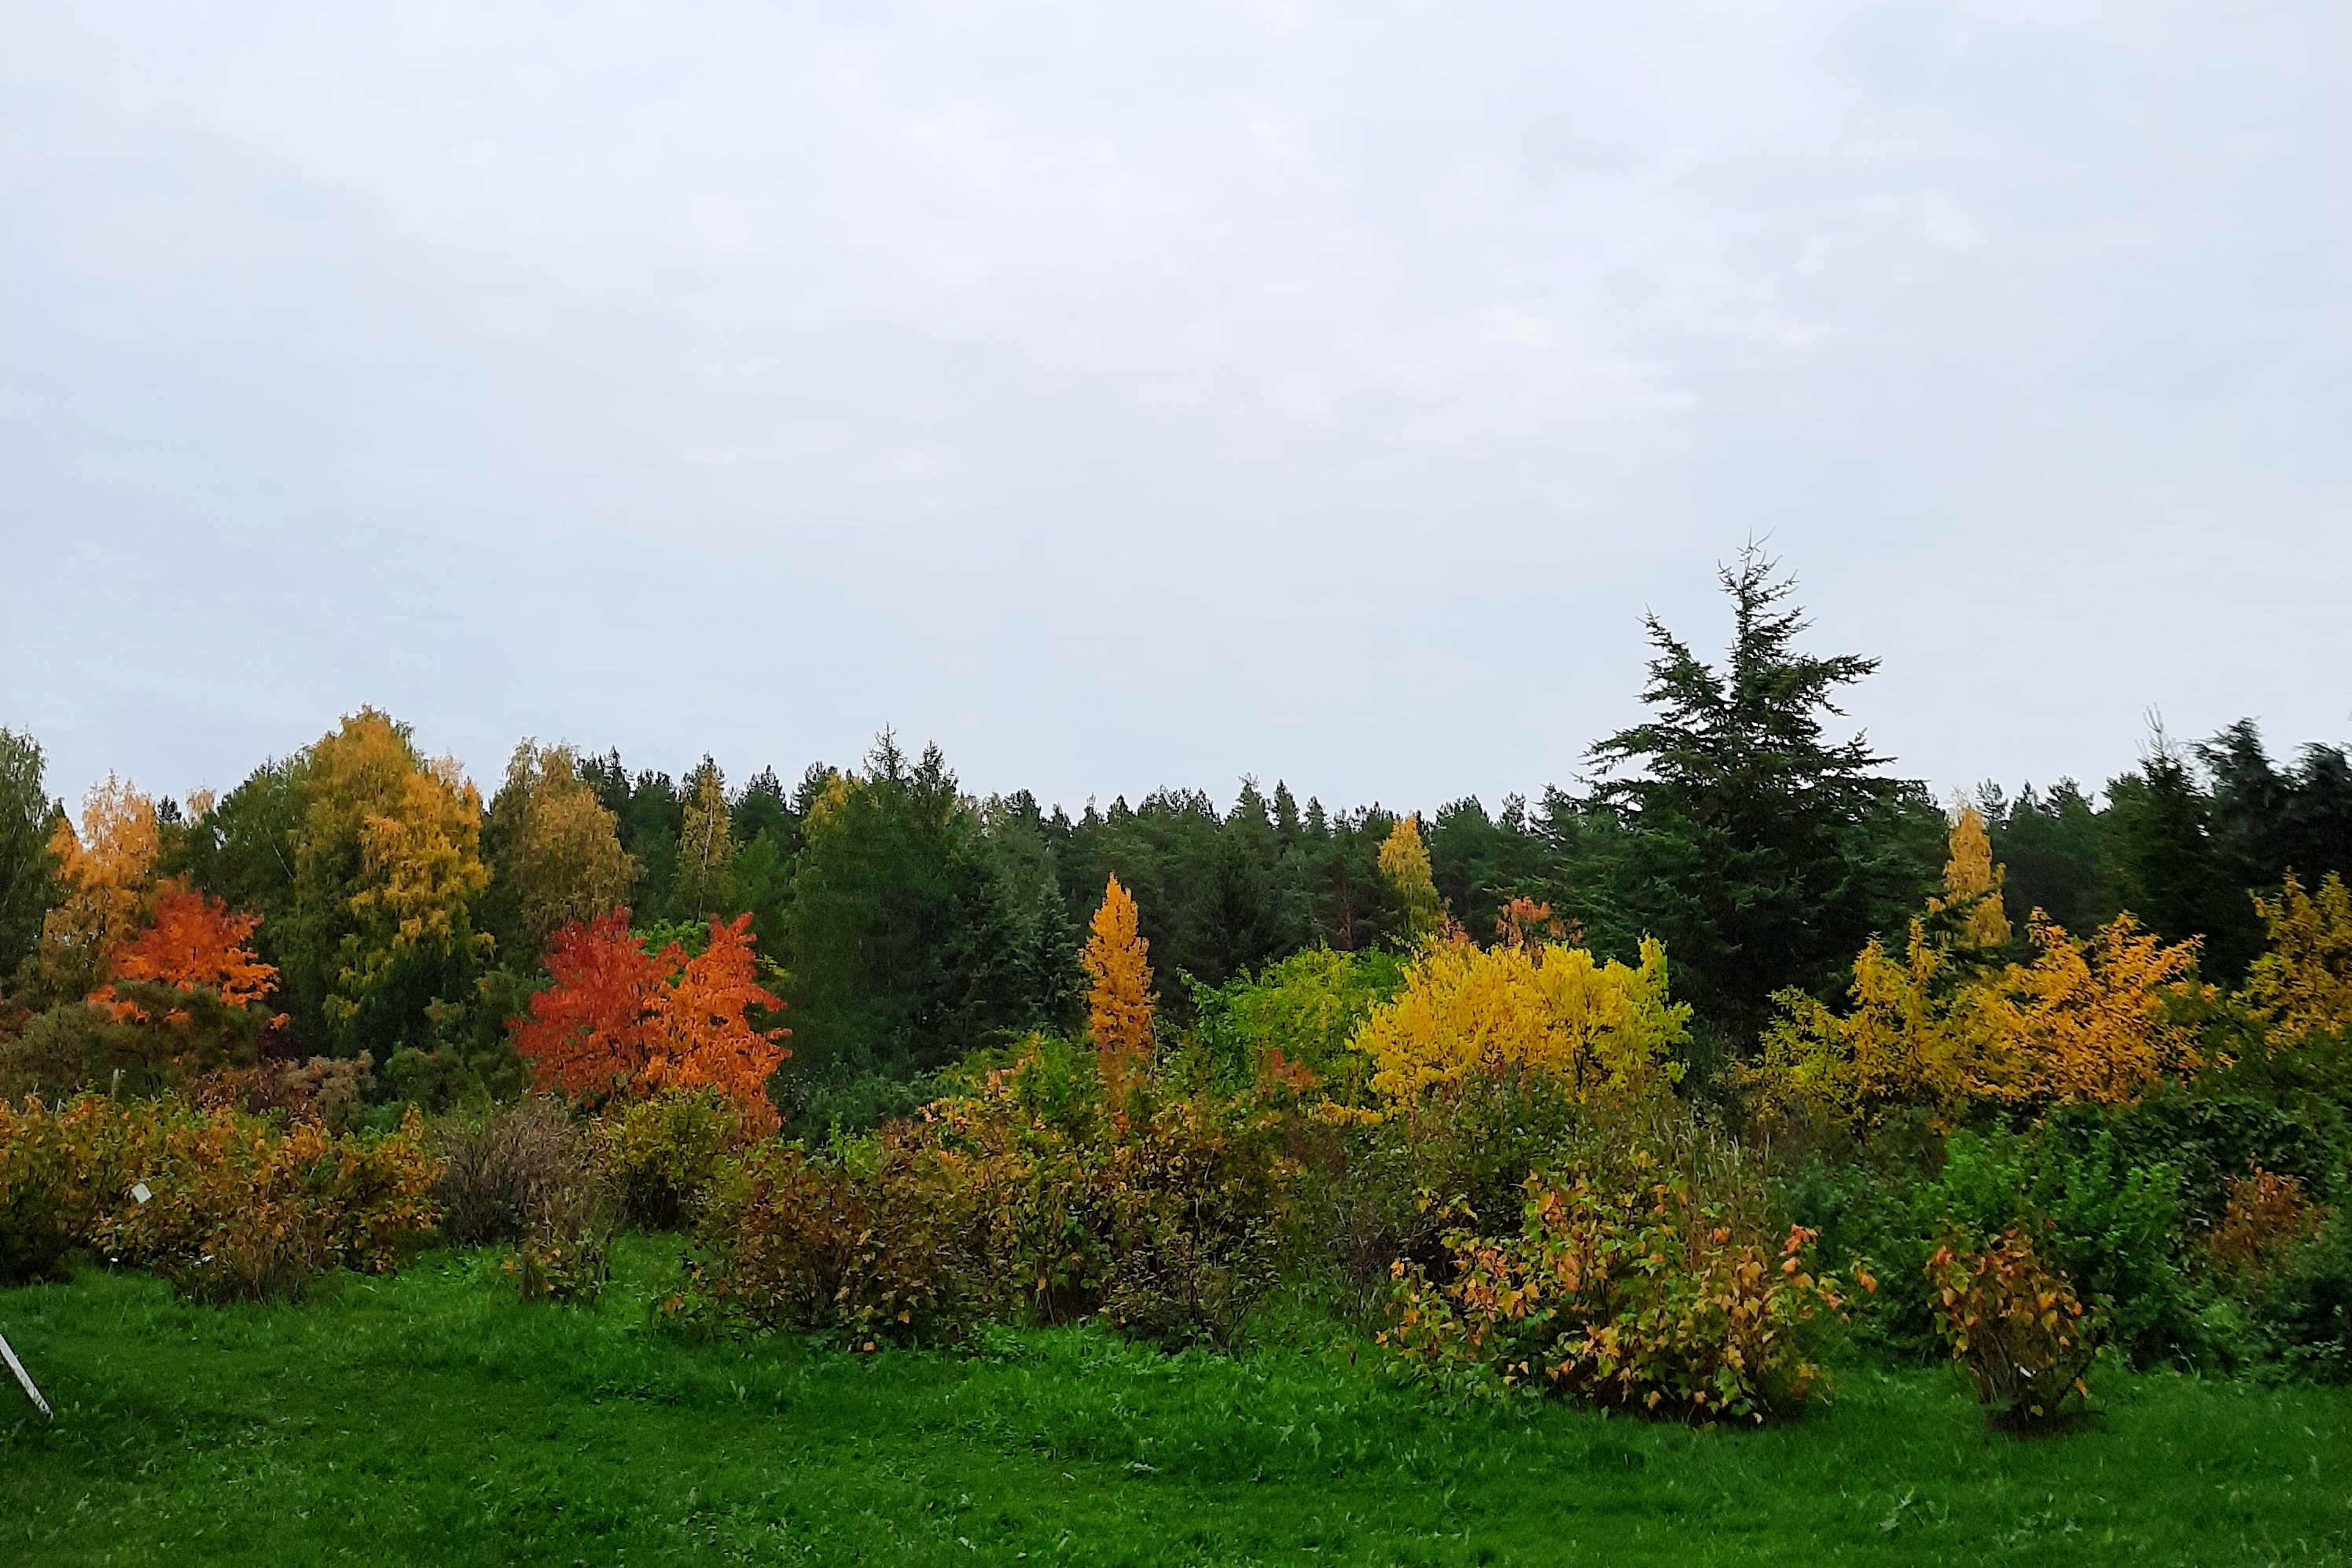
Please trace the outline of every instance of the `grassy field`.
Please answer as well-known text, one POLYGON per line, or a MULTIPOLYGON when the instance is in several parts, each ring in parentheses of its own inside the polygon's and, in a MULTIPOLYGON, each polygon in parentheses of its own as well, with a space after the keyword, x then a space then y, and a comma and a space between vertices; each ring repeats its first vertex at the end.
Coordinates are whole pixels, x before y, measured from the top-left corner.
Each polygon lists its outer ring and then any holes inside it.
POLYGON ((22 1404, 0 1405, 0 1563, 533 1563, 695 1562, 1217 1563, 2339 1563, 2352 1559, 2352 1394, 2152 1377, 2107 1377, 2099 1412, 2075 1431, 2027 1442, 1990 1435, 1958 1383, 1938 1373, 1844 1370, 1833 1408, 1774 1430, 1698 1431, 1563 1411, 1449 1410, 1353 1365, 1344 1345, 1166 1357, 1083 1332, 1007 1334, 973 1357, 898 1352, 865 1358, 772 1342, 745 1346, 681 1344, 650 1324, 646 1306, 668 1264, 659 1243, 634 1242, 601 1312, 521 1306, 488 1254, 435 1254, 406 1274, 293 1307, 217 1310, 179 1304, 156 1282, 86 1270, 73 1284, 0 1291, 0 1322, 58 1407, 53 1427, 22 1404))

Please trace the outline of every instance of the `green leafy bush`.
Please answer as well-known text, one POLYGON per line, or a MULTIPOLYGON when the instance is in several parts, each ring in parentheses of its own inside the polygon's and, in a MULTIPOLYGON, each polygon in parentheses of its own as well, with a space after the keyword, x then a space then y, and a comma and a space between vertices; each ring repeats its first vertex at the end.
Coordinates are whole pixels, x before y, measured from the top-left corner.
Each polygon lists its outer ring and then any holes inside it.
POLYGON ((744 1140, 742 1119, 732 1100, 714 1087, 667 1088, 644 1100, 625 1103, 609 1112, 597 1124, 593 1137, 596 1162, 616 1188, 624 1215, 631 1222, 649 1228, 673 1229, 688 1218, 731 1150, 744 1140))

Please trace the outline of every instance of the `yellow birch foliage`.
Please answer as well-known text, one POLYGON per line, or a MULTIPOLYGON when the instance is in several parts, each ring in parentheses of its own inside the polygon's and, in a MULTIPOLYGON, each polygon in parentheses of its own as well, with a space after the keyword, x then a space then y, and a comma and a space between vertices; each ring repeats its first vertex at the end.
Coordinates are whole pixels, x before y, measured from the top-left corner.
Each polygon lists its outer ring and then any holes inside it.
POLYGON ((107 956, 133 935, 152 909, 160 833, 152 798, 110 773, 104 784, 93 786, 85 796, 79 833, 68 820, 58 819, 48 844, 66 890, 64 901, 43 919, 40 962, 44 976, 70 991, 84 990, 103 980, 107 956))
POLYGON ((1954 820, 1948 839, 1948 860, 1944 870, 1944 896, 1928 902, 1930 912, 1956 911, 1961 945, 1977 949, 1997 949, 2009 944, 2012 932, 2000 898, 2006 868, 1993 863, 1990 839, 1982 815, 1973 806, 1962 805, 1954 820))
POLYGON ((2044 1102, 2131 1103, 2159 1082, 2192 1073, 2201 1065, 2193 1028, 2167 1019, 2167 1003, 2193 986, 2197 941, 2168 945, 2126 912, 2085 941, 2077 941, 2036 911, 2028 930, 2038 955, 2031 966, 2010 966, 1981 1003, 1995 1059, 1990 1077, 2008 1079, 2007 1097, 2044 1102))
POLYGON ((549 935, 564 925, 587 922, 625 902, 635 868, 619 843, 616 819, 579 776, 576 756, 568 746, 541 747, 529 738, 520 743, 509 765, 504 783, 491 802, 482 832, 482 852, 489 871, 489 920, 510 966, 526 967, 543 953, 549 935))
POLYGON ((1139 935, 1135 902, 1113 874, 1108 881, 1104 901, 1094 915, 1083 958, 1091 979, 1088 994, 1089 1027, 1097 1053, 1108 1063, 1150 1054, 1153 1041, 1151 974, 1147 962, 1148 942, 1139 935))
POLYGON ((1761 1112, 1776 1114, 1801 1103, 1859 1130, 1867 1130, 1901 1107, 1921 1107, 1946 1122, 1986 1091, 1982 1077, 1986 1050, 1966 1007, 1955 1009, 1941 980, 1949 962, 1948 951, 1927 939, 1922 921, 1910 923, 1907 947, 1899 960, 1874 938, 1858 955, 1849 992, 1851 1009, 1841 1017, 1811 995, 1791 988, 1777 996, 1778 1014, 1767 1027, 1759 1061, 1739 1071, 1761 1112))
POLYGON ((1434 886, 1429 856, 1418 832, 1415 820, 1410 816, 1399 817, 1378 853, 1378 868, 1395 892, 1405 912, 1409 936, 1415 941, 1434 937, 1444 932, 1446 910, 1434 886))
POLYGON ((1739 1073, 1760 1112, 1774 1113, 1801 1103, 1864 1133, 1900 1108, 1917 1108, 1947 1125, 1974 1102, 2128 1103, 2164 1080, 2186 1075, 2200 1066, 2193 1030, 2167 1017, 2168 1003, 2193 986, 2196 943, 2165 944, 2126 914, 2081 942, 2036 911, 2028 930, 2038 953, 2031 965, 2009 965, 1998 975, 1955 982, 1948 950, 1927 939, 1922 921, 1912 922, 1906 952, 1899 962, 1874 940, 1856 959, 1849 1011, 1841 1016, 1801 991, 1781 992, 1758 1061, 1739 1073))
POLYGON ((2256 908, 2268 928, 2270 949, 2253 961, 2243 996, 2252 1011, 2268 1026, 2273 1043, 2301 1044, 2314 1033, 2340 1030, 2352 1024, 2352 896, 2338 873, 2328 873, 2315 895, 2306 892, 2293 873, 2288 873, 2277 900, 2255 896, 2256 908))
POLYGON ((1648 1093, 1678 1080, 1682 1070, 1671 1049, 1686 1041, 1689 1007, 1669 1001, 1664 944, 1645 938, 1637 967, 1596 963, 1588 950, 1537 942, 1484 949, 1461 942, 1426 946, 1407 972, 1403 992, 1366 1018, 1351 1043, 1373 1060, 1373 1089, 1392 1102, 1409 1099, 1437 1084, 1456 1082, 1478 1070, 1536 1069, 1549 1074, 1565 1093, 1577 1102, 1605 1094, 1648 1093))

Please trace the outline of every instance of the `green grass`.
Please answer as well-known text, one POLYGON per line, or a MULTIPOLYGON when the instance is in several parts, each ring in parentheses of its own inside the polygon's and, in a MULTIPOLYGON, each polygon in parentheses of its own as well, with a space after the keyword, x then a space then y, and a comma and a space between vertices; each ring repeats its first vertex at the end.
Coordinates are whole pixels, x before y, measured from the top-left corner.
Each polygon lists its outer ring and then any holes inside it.
POLYGON ((294 1307, 215 1310, 176 1302, 157 1282, 87 1269, 72 1284, 0 1291, 0 1322, 58 1407, 55 1425, 0 1404, 0 1563, 868 1562, 881 1563, 2288 1563, 2352 1560, 2352 1394, 2158 1377, 2105 1379, 2101 1411, 2074 1432, 2029 1441, 1994 1436, 1949 1375, 1846 1369, 1832 1409, 1768 1431, 1696 1431, 1561 1410, 1453 1410, 1351 1365, 1343 1347, 1167 1357, 1082 1332, 1004 1334, 976 1357, 896 1352, 866 1358, 777 1343, 683 1344, 650 1324, 646 1306, 668 1264, 659 1243, 635 1242, 601 1312, 521 1306, 488 1254, 434 1254, 406 1273, 294 1307))

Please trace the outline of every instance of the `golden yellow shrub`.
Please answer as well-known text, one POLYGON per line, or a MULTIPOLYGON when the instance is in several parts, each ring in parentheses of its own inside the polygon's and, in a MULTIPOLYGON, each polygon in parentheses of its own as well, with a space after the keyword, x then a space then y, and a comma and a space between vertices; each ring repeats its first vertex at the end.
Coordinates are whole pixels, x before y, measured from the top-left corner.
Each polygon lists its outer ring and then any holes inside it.
POLYGON ((1801 991, 1781 992, 1758 1061, 1739 1074, 1760 1112, 1776 1114, 1800 1103, 1863 1133, 1899 1108, 1922 1109, 1947 1124, 1975 1102, 2129 1103, 2159 1082, 2190 1073, 2201 1064, 2192 1028, 2169 1017, 2168 1003, 2193 988, 2197 943, 2165 944, 2125 913, 2087 940, 2076 940, 2036 910, 2028 932, 2038 952, 2032 963, 1971 978, 1957 977, 1949 950, 1927 938, 1923 922, 1914 920, 1905 957, 1898 962, 1874 940, 1857 956, 1849 1011, 1841 1016, 1801 991))
POLYGON ((2313 1033, 2337 1030, 2352 1024, 2352 897, 2339 873, 2330 872, 2314 897, 2288 873, 2277 900, 2254 897, 2257 909, 2268 929, 2270 949, 2254 960, 2243 996, 2252 1011, 2268 1025, 2273 1043, 2300 1044, 2313 1033))
POLYGON ((1669 1001, 1664 944, 1645 938, 1637 967, 1597 963, 1588 950, 1542 943, 1483 949, 1463 943, 1432 945, 1407 969, 1403 992, 1366 1018, 1351 1043, 1373 1060, 1373 1089, 1391 1101, 1410 1099, 1433 1085, 1459 1081, 1480 1068, 1536 1068, 1549 1073, 1571 1098, 1654 1091, 1678 1080, 1682 1070, 1670 1052, 1687 1040, 1688 1006, 1669 1001))

